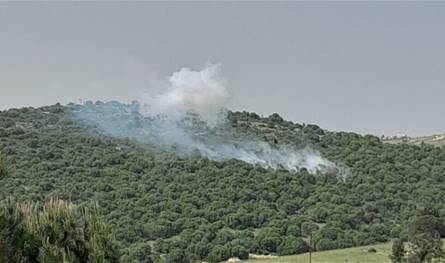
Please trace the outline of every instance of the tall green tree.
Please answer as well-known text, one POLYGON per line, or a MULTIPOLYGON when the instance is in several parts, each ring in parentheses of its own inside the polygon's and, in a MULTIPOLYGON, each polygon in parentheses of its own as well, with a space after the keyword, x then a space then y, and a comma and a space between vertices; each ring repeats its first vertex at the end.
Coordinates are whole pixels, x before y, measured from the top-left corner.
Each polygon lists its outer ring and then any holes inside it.
POLYGON ((430 210, 425 210, 421 213, 419 213, 409 225, 408 235, 409 241, 412 245, 411 250, 410 261, 421 262, 432 262, 433 259, 439 259, 444 258, 443 242, 441 238, 445 232, 445 225, 442 220, 438 216, 438 212, 432 210, 429 212, 424 212, 430 210))
POLYGON ((417 262, 422 263, 426 262, 430 263, 434 260, 438 260, 444 258, 443 242, 438 234, 432 236, 426 233, 422 233, 414 236, 410 237, 410 241, 412 245, 411 249, 412 253, 407 260, 410 262, 417 262))

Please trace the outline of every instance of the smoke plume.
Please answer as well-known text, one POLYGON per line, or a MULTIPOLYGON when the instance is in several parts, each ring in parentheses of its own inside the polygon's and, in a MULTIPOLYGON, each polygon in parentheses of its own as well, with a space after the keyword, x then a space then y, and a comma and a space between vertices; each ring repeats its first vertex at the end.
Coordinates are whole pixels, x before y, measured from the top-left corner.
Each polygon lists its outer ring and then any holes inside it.
POLYGON ((148 94, 144 96, 141 112, 147 116, 167 116, 170 118, 182 118, 188 112, 192 112, 198 114, 203 121, 212 126, 216 125, 221 117, 221 112, 226 105, 229 95, 225 85, 226 81, 220 76, 220 64, 210 65, 206 68, 200 71, 195 71, 188 68, 183 68, 177 72, 173 73, 168 79, 170 86, 165 92, 159 95, 155 96, 148 94))
POLYGON ((168 78, 169 86, 163 93, 156 95, 145 95, 141 101, 127 105, 116 102, 110 102, 106 103, 98 102, 94 104, 90 102, 76 108, 75 112, 77 117, 84 122, 94 125, 102 131, 115 136, 129 137, 145 143, 150 143, 168 150, 174 150, 181 154, 190 155, 198 155, 215 161, 234 159, 268 168, 282 167, 286 169, 296 171, 304 168, 313 173, 338 170, 335 164, 324 158, 317 152, 307 147, 302 149, 294 149, 288 146, 272 146, 264 141, 249 135, 238 133, 228 122, 226 116, 226 104, 229 98, 226 81, 221 75, 220 65, 210 65, 199 72, 185 67, 174 73, 168 78))

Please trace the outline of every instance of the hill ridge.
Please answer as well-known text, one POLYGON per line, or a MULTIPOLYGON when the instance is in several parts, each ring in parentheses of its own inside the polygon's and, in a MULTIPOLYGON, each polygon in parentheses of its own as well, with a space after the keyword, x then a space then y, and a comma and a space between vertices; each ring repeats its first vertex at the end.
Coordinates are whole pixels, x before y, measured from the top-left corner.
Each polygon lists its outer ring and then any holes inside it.
POLYGON ((257 124, 259 116, 255 113, 231 112, 227 116, 232 127, 245 133, 262 137, 268 144, 309 145, 333 162, 344 164, 352 171, 347 178, 339 178, 329 173, 313 175, 304 170, 293 172, 282 169, 267 169, 236 160, 213 161, 205 158, 183 156, 126 138, 119 138, 100 133, 93 127, 83 126, 74 119, 70 111, 71 106, 53 105, 39 108, 12 109, 0 112, 0 154, 12 172, 0 179, 0 200, 12 196, 19 201, 45 201, 55 196, 85 207, 97 201, 101 217, 112 226, 113 233, 120 243, 122 253, 121 262, 162 262, 185 262, 201 260, 216 262, 235 257, 245 258, 248 253, 285 255, 302 253, 308 250, 306 229, 311 229, 316 250, 328 250, 384 242, 407 234, 403 227, 416 212, 416 208, 429 205, 438 211, 441 217, 445 217, 445 180, 445 149, 428 145, 387 144, 374 136, 324 130, 315 125, 303 125, 283 120, 278 114, 260 118, 267 129, 257 124))

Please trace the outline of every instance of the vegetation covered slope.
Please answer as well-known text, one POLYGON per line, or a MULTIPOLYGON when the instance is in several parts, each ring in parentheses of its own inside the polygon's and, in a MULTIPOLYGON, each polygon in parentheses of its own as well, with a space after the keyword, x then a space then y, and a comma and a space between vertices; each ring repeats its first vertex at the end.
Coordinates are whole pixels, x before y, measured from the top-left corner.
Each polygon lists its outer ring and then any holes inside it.
POLYGON ((246 134, 255 134, 272 144, 309 145, 331 160, 349 168, 349 174, 345 177, 328 174, 311 175, 306 171, 292 172, 282 169, 265 169, 234 160, 217 162, 195 157, 187 158, 124 138, 115 138, 102 134, 92 127, 83 127, 72 118, 70 106, 55 105, 39 108, 11 109, 0 113, 0 152, 10 172, 0 178, 0 200, 11 196, 20 201, 45 201, 52 197, 68 200, 81 206, 97 201, 102 218, 110 225, 122 249, 121 262, 185 262, 202 259, 212 262, 221 261, 234 256, 246 259, 248 253, 276 253, 282 255, 306 252, 308 236, 312 234, 316 250, 322 250, 351 247, 387 241, 391 238, 406 235, 402 228, 414 214, 417 207, 431 204, 439 212, 441 217, 445 216, 445 149, 426 145, 384 144, 379 138, 352 133, 324 131, 315 125, 306 125, 289 122, 274 114, 266 118, 248 112, 230 112, 228 118, 233 129, 246 134))

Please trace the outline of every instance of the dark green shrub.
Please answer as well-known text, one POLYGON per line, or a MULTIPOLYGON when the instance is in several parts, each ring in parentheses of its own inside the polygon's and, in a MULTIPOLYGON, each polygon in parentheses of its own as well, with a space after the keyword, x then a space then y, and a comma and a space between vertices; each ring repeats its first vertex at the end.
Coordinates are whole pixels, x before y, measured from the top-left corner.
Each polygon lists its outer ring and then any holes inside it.
POLYGON ((183 249, 178 249, 174 248, 176 249, 171 250, 169 254, 168 254, 166 258, 168 263, 186 263, 190 262, 190 261, 186 253, 183 249))
POLYGON ((244 259, 248 259, 249 255, 249 253, 247 249, 243 246, 239 245, 235 245, 235 246, 231 248, 231 253, 233 257, 236 257, 243 260, 244 259))
POLYGON ((7 168, 5 162, 1 157, 0 155, 0 179, 1 179, 7 175, 7 168))
POLYGON ((309 251, 309 247, 307 243, 301 238, 299 238, 292 236, 288 236, 284 238, 277 251, 280 255, 289 255, 303 253, 309 251))
POLYGON ((230 250, 228 247, 219 245, 215 245, 211 250, 206 259, 210 262, 219 262, 229 259, 231 254, 230 251, 230 250))
POLYGON ((369 253, 376 253, 377 251, 374 247, 370 247, 367 251, 369 253))
POLYGON ((320 239, 316 244, 316 250, 319 251, 335 249, 337 248, 335 241, 328 239, 320 239))

